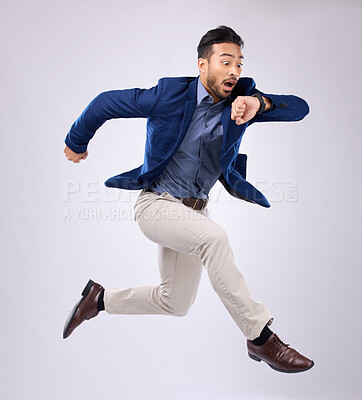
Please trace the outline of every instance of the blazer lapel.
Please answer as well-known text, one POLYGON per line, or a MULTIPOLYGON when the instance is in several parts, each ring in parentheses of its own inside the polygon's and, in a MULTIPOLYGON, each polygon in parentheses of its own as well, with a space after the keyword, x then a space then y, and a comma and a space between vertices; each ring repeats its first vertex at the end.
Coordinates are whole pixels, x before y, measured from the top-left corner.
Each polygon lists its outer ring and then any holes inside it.
POLYGON ((198 78, 192 81, 189 85, 188 90, 188 100, 185 105, 183 118, 182 121, 179 133, 178 140, 176 146, 177 149, 184 138, 189 127, 197 104, 197 86, 198 78))
POLYGON ((223 126, 223 137, 222 154, 226 153, 240 138, 243 134, 248 123, 241 125, 236 125, 235 121, 231 120, 231 106, 226 106, 223 112, 221 117, 221 121, 223 126))
POLYGON ((235 143, 239 141, 243 135, 248 124, 238 125, 233 121, 231 119, 231 104, 235 99, 239 95, 245 96, 250 94, 255 88, 255 83, 252 78, 242 77, 238 81, 236 86, 233 91, 229 100, 229 105, 225 106, 221 119, 223 126, 223 143, 222 147, 221 158, 223 158, 235 144, 235 143))
POLYGON ((196 107, 197 102, 196 99, 195 100, 187 101, 185 106, 183 119, 181 125, 179 133, 179 135, 176 147, 178 148, 179 145, 184 138, 189 127, 196 107))

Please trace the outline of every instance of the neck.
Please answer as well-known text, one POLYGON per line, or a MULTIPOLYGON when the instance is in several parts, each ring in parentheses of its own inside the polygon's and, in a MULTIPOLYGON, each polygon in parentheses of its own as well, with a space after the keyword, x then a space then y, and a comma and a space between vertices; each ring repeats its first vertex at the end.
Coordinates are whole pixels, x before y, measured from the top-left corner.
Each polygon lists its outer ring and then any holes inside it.
POLYGON ((213 104, 215 104, 221 101, 223 99, 219 99, 221 98, 215 96, 213 92, 212 92, 208 86, 206 81, 204 77, 200 75, 200 80, 208 94, 210 95, 213 100, 213 104))

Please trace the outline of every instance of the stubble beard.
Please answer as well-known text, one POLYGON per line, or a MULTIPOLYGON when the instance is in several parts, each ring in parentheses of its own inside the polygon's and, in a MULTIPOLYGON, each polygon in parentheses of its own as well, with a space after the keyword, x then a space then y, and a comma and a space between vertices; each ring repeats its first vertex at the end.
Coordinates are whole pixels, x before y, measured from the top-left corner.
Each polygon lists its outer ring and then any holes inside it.
POLYGON ((215 97, 216 97, 222 100, 228 97, 230 95, 226 94, 223 94, 219 89, 216 83, 216 79, 215 76, 210 74, 207 78, 207 83, 208 87, 215 97))

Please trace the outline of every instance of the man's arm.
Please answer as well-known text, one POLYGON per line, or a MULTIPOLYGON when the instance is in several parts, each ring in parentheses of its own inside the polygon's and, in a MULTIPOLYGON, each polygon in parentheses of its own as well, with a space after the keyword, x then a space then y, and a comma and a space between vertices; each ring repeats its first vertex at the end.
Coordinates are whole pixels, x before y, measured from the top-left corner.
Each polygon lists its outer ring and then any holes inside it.
POLYGON ((251 123, 256 122, 281 121, 289 122, 302 120, 309 112, 309 107, 306 101, 298 96, 292 95, 287 95, 265 94, 259 91, 259 92, 263 97, 267 97, 272 103, 272 108, 270 111, 257 114, 251 123))
POLYGON ((232 108, 231 119, 236 121, 238 125, 243 124, 249 121, 249 124, 256 122, 281 121, 298 121, 304 118, 309 112, 309 106, 304 100, 299 97, 292 95, 284 95, 264 94, 260 92, 266 105, 264 112, 257 114, 260 106, 260 102, 256 97, 246 96, 238 96, 232 104, 232 108))
MULTIPOLYGON (((243 124, 251 120, 258 112, 261 106, 261 104, 258 98, 250 96, 238 96, 232 104, 231 117, 232 120, 235 120, 236 124, 239 125, 243 124)), ((263 112, 270 110, 273 106, 272 101, 267 97, 261 96, 265 104, 265 108, 263 112)))
POLYGON ((292 95, 284 95, 266 94, 257 89, 256 88, 255 82, 252 78, 242 77, 238 81, 233 93, 232 118, 237 124, 244 123, 249 121, 249 125, 255 122, 280 121, 298 121, 304 118, 309 112, 309 107, 306 101, 299 97, 292 95), (258 98, 251 97, 257 93, 260 93, 266 104, 266 108, 262 113, 258 114, 258 112, 260 105, 258 98), (235 120, 239 117, 241 119, 235 120))
POLYGON ((150 89, 135 89, 117 90, 104 92, 97 96, 87 107, 76 121, 75 121, 65 139, 66 147, 64 152, 68 159, 74 162, 78 162, 88 156, 87 147, 89 142, 99 128, 108 120, 115 118, 127 118, 148 117, 157 103, 162 89, 162 81, 159 81, 158 85, 150 89))

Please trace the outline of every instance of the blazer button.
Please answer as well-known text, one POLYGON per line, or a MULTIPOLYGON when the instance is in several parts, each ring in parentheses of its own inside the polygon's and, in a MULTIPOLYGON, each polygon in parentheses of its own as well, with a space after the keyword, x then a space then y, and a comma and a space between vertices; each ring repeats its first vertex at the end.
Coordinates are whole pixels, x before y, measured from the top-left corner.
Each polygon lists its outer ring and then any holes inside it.
POLYGON ((278 105, 282 108, 287 108, 288 106, 289 105, 285 103, 281 103, 278 105))

